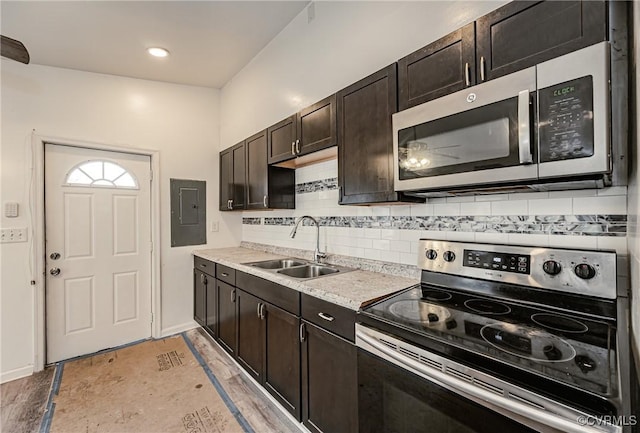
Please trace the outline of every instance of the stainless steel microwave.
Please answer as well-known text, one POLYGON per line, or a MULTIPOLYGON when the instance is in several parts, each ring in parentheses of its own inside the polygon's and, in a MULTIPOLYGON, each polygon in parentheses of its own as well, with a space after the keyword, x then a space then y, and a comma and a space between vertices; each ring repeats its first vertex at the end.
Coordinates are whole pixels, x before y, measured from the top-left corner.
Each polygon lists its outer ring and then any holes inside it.
POLYGON ((612 168, 610 138, 609 43, 603 42, 514 73, 419 105, 393 115, 395 189, 419 195, 436 196, 452 192, 475 193, 483 190, 562 189, 569 187, 603 187, 612 168))

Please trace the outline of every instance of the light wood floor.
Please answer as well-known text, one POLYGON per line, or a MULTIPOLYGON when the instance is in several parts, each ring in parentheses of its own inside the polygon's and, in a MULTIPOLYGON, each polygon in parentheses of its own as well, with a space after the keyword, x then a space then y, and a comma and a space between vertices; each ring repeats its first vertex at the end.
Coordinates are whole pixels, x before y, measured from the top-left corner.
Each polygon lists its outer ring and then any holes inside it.
MULTIPOLYGON (((256 433, 299 433, 301 430, 298 423, 285 416, 240 370, 224 351, 201 329, 195 329, 187 332, 187 336, 199 352, 232 400, 256 433)), ((5 433, 25 433, 38 432, 47 402, 55 371, 55 367, 48 367, 43 371, 28 377, 0 385, 1 407, 1 417, 0 432, 5 433)))

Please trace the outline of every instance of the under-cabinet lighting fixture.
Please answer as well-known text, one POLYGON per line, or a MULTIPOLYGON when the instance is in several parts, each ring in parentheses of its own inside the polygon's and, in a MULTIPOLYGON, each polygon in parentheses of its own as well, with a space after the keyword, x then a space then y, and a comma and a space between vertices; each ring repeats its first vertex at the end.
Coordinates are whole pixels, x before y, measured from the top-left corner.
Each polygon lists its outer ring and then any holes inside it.
POLYGON ((159 57, 162 58, 166 57, 169 55, 169 51, 163 48, 159 47, 152 47, 147 49, 147 52, 151 55, 155 57, 159 57))

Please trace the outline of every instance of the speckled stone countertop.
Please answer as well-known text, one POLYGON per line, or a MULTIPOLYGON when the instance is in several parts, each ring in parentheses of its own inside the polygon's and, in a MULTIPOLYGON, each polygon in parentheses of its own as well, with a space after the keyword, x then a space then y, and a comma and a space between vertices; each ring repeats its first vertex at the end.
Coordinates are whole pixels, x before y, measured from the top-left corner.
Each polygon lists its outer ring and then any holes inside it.
POLYGON ((357 310, 381 298, 419 283, 417 279, 391 275, 363 270, 357 270, 301 281, 259 268, 246 265, 246 263, 290 257, 262 251, 239 247, 229 248, 198 250, 194 251, 194 255, 277 283, 298 291, 353 310, 357 310))

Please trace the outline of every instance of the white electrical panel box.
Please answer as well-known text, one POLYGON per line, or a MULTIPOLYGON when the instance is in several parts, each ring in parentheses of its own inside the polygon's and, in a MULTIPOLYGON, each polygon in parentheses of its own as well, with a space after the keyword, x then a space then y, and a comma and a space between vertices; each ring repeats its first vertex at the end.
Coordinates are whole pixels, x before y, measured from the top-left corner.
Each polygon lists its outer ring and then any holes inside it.
POLYGON ((19 204, 16 202, 6 202, 4 205, 4 215, 9 218, 18 217, 19 209, 19 204))

